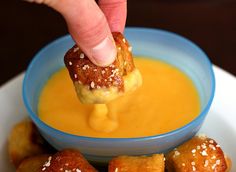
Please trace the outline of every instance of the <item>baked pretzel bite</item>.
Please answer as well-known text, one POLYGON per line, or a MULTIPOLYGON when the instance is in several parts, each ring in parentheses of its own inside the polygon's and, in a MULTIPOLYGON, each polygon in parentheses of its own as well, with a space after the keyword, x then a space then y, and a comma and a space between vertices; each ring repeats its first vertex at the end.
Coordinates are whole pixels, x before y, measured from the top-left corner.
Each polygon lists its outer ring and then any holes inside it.
POLYGON ((68 149, 58 152, 52 156, 48 157, 48 159, 41 167, 41 172, 58 172, 62 171, 72 172, 97 172, 97 170, 91 165, 89 163, 78 150, 71 149, 68 149))
POLYGON ((33 122, 28 119, 26 119, 16 124, 12 129, 8 139, 8 150, 9 156, 11 161, 14 165, 16 167, 20 164, 22 160, 31 156, 37 155, 45 153, 52 152, 53 148, 42 138, 33 122))
POLYGON ((224 154, 222 150, 218 144, 212 139, 205 136, 195 136, 190 140, 181 145, 177 148, 167 154, 166 159, 166 167, 168 171, 169 172, 222 172, 226 172, 228 167, 225 158, 224 154))
POLYGON ((42 166, 48 159, 49 155, 43 154, 41 155, 39 155, 27 158, 23 160, 17 169, 16 172, 38 172, 40 171, 42 166))
POLYGON ((227 168, 226 172, 230 172, 231 171, 232 163, 231 159, 226 155, 225 154, 226 165, 227 163, 227 168))
POLYGON ((77 45, 73 46, 65 55, 64 60, 66 66, 70 74, 70 76, 74 84, 77 94, 79 98, 82 103, 93 103, 91 104, 105 103, 118 97, 122 95, 127 92, 133 91, 142 84, 142 80, 141 76, 139 72, 135 67, 131 51, 132 48, 130 47, 128 42, 121 33, 115 32, 113 35, 116 45, 117 51, 117 55, 115 61, 110 65, 106 67, 101 67, 94 65, 77 45))
POLYGON ((164 156, 163 154, 155 154, 151 156, 119 156, 113 159, 109 162, 108 172, 164 172, 165 167, 164 156))

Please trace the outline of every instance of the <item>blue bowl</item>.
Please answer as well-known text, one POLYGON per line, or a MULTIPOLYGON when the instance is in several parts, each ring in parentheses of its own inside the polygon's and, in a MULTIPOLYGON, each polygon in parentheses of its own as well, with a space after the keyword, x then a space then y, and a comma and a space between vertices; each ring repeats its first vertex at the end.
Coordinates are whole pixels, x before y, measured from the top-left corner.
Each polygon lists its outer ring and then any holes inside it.
POLYGON ((96 138, 72 135, 58 130, 51 127, 46 124, 38 118, 37 113, 38 99, 41 91, 44 85, 50 76, 59 69, 64 66, 63 59, 65 52, 74 45, 74 43, 70 36, 65 36, 54 41, 42 49, 34 58, 30 64, 26 72, 23 84, 23 96, 24 102, 30 117, 36 125, 43 136, 52 146, 59 150, 66 148, 78 148, 89 160, 97 162, 106 162, 114 156, 121 155, 145 155, 162 152, 165 152, 177 146, 195 135, 200 128, 209 110, 214 96, 215 88, 215 81, 212 66, 207 56, 200 48, 190 41, 176 34, 158 29, 138 28, 128 28, 124 31, 126 37, 132 45, 134 54, 162 60, 167 62, 179 68, 191 77, 197 88, 201 99, 201 113, 192 121, 186 125, 173 131, 164 134, 147 137, 133 138, 96 138))

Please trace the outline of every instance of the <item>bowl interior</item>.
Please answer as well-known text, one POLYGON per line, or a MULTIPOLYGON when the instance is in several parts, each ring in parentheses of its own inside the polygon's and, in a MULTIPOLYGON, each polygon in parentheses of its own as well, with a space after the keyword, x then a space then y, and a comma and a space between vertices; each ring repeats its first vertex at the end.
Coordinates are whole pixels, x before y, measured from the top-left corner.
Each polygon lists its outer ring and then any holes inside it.
POLYGON ((164 31, 159 30, 157 34, 155 30, 149 30, 147 31, 141 30, 137 32, 134 32, 127 30, 127 38, 130 42, 133 47, 133 51, 135 55, 140 55, 157 59, 162 60, 177 67, 187 74, 192 80, 197 88, 198 92, 200 96, 201 104, 201 110, 203 110, 207 105, 214 91, 214 75, 212 71, 212 67, 210 61, 206 58, 206 54, 199 48, 188 40, 176 34, 164 31))
POLYGON ((166 151, 188 139, 198 131, 211 105, 215 89, 215 83, 214 76, 211 64, 204 52, 194 44, 188 40, 182 37, 170 32, 155 29, 135 28, 128 28, 125 32, 126 37, 132 46, 134 55, 143 56, 165 61, 177 67, 191 77, 196 86, 200 96, 201 102, 201 114, 194 120, 190 123, 178 129, 165 134, 154 136, 141 138, 127 139, 102 139, 70 135, 54 129, 48 126, 38 119, 37 114, 38 99, 43 86, 51 75, 60 68, 64 66, 63 58, 66 51, 74 45, 74 42, 70 36, 64 36, 51 43, 41 50, 34 58, 27 70, 23 85, 23 99, 30 116, 36 124, 42 134, 52 145, 58 149, 76 146, 91 159, 99 161, 101 156, 112 156, 120 154, 146 154, 166 151), (96 142, 96 147, 93 146, 96 142))

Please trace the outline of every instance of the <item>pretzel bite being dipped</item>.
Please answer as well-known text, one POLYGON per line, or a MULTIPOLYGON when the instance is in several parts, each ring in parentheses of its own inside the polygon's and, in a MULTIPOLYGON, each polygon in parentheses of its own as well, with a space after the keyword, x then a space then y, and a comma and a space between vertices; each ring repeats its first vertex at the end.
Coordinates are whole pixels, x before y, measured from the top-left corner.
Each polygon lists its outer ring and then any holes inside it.
POLYGON ((164 156, 163 154, 155 154, 151 156, 119 156, 113 159, 109 162, 108 172, 164 172, 165 167, 164 156))
POLYGON ((223 152, 219 145, 212 139, 204 136, 195 136, 193 138, 167 154, 166 159, 166 167, 168 171, 169 172, 195 172, 193 171, 200 172, 226 172, 228 169, 227 164, 224 153, 223 152))
POLYGON ((116 45, 117 51, 117 55, 115 61, 110 65, 106 67, 101 67, 94 65, 77 45, 73 47, 65 54, 64 61, 67 68, 73 81, 77 94, 79 98, 82 103, 87 103, 98 104, 105 103, 114 99, 122 95, 127 92, 133 91, 142 84, 142 79, 139 71, 135 68, 132 55, 131 50, 132 49, 127 41, 121 33, 115 32, 113 35, 116 45))
POLYGON ((97 170, 91 165, 89 163, 78 150, 71 149, 68 149, 58 152, 52 156, 49 156, 47 160, 41 167, 41 172, 61 172, 59 171, 68 172, 97 172, 97 170))

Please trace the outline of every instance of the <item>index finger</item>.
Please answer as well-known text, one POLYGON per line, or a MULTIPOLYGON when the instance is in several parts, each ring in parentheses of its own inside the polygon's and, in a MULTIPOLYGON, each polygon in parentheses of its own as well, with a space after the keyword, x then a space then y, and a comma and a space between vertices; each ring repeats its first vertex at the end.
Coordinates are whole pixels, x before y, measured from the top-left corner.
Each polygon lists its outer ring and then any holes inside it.
POLYGON ((119 32, 123 33, 126 21, 127 15, 127 0, 99 0, 98 5, 99 3, 99 6, 105 15, 107 19, 111 32, 119 32))

